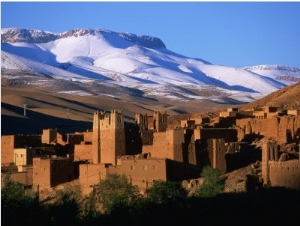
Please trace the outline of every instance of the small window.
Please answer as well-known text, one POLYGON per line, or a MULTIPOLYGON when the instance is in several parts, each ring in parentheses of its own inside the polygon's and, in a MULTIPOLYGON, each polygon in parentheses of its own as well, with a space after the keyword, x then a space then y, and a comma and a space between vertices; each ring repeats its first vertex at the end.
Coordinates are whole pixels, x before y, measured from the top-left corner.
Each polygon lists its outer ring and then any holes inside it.
POLYGON ((147 165, 144 165, 143 168, 145 170, 147 170, 147 165))
POLYGON ((157 169, 157 165, 153 165, 153 169, 156 170, 157 169))
POLYGON ((133 166, 132 164, 130 167, 131 170, 134 170, 135 168, 134 164, 133 166))

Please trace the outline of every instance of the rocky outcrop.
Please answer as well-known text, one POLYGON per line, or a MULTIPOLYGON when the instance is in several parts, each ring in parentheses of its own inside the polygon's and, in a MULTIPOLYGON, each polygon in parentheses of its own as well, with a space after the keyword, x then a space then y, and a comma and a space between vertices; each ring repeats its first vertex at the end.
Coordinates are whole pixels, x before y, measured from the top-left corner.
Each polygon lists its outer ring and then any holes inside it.
POLYGON ((134 34, 128 33, 120 33, 106 30, 96 29, 73 29, 62 33, 54 34, 56 33, 47 32, 39 30, 28 29, 14 28, 10 28, 6 29, 1 29, 1 43, 14 43, 18 42, 37 43, 46 43, 57 39, 71 37, 71 36, 76 37, 87 35, 92 35, 96 36, 99 35, 103 37, 108 36, 117 36, 120 38, 124 39, 137 45, 140 45, 145 47, 154 49, 161 48, 166 48, 165 44, 158 38, 150 36, 142 35, 144 36, 138 36, 134 34))
POLYGON ((1 32, 1 43, 14 43, 18 42, 37 43, 45 43, 56 40, 59 36, 59 35, 52 33, 39 30, 26 29, 12 28, 10 29, 2 29, 1 32))

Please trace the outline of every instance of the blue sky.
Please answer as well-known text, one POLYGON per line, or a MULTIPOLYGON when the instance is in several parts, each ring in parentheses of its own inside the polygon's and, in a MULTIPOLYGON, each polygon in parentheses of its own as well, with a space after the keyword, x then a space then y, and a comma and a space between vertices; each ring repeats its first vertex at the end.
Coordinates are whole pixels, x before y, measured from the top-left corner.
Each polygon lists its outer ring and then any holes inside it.
POLYGON ((103 2, 99 1, 81 2, 72 1, 60 2, 55 1, 51 2, 17 2, 1 1, 1 28, 14 27, 36 29, 54 32, 62 32, 76 28, 97 28, 110 30, 118 32, 127 32, 139 35, 150 35, 160 38, 171 51, 190 57, 203 59, 214 64, 235 67, 240 67, 264 64, 275 64, 296 67, 300 68, 300 2, 200 2, 167 2, 138 2, 134 1, 128 2, 103 2))

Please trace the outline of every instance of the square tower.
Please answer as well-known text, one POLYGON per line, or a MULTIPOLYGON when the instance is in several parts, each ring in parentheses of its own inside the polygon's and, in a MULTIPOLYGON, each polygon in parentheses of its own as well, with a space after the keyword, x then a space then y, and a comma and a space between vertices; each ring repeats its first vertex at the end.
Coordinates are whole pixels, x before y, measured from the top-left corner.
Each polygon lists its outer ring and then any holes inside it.
POLYGON ((125 155, 125 133, 124 120, 122 110, 113 109, 110 115, 106 114, 100 121, 100 163, 110 163, 116 165, 118 155, 119 156, 125 155))

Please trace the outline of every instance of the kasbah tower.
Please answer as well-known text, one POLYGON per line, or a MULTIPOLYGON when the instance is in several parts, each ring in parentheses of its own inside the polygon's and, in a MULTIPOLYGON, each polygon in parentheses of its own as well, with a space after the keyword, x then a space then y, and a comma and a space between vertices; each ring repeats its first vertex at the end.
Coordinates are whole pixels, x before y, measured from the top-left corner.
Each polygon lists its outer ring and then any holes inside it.
POLYGON ((94 112, 93 121, 93 136, 92 140, 93 164, 104 163, 111 163, 112 165, 116 165, 117 156, 125 155, 125 135, 124 122, 122 110, 114 109, 111 114, 107 114, 104 112, 100 112, 98 111, 94 112))

